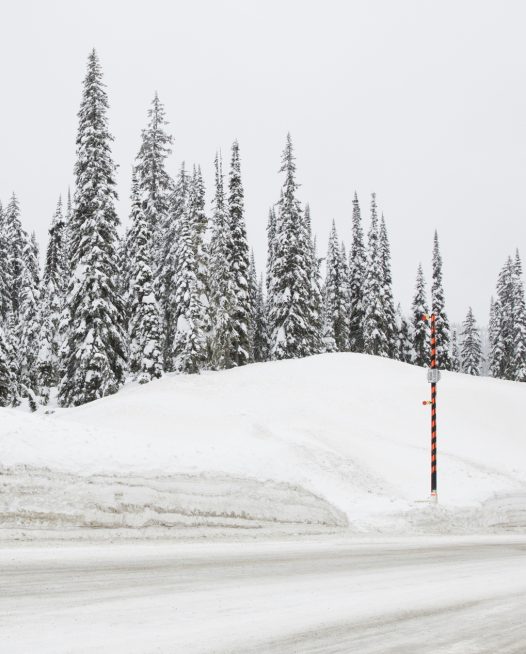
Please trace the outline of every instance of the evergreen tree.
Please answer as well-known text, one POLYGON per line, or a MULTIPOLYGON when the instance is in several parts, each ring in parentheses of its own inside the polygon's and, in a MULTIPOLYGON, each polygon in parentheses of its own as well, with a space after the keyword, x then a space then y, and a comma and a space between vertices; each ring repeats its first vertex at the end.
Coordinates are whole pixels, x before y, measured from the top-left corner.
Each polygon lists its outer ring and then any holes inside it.
POLYGON ((19 339, 19 345, 17 349, 18 369, 18 379, 21 395, 29 397, 31 405, 33 396, 38 393, 38 380, 37 363, 39 347, 40 319, 39 310, 40 268, 38 247, 34 232, 30 238, 26 234, 23 252, 23 264, 20 294, 19 323, 18 335, 19 339))
POLYGON ((228 213, 231 234, 230 239, 231 252, 229 257, 235 293, 234 314, 235 337, 232 343, 231 361, 237 366, 247 364, 253 357, 252 350, 253 346, 250 340, 250 332, 251 312, 249 292, 249 249, 247 239, 244 212, 244 192, 241 179, 239 145, 236 139, 233 144, 229 180, 228 213))
POLYGON ((204 213, 204 190, 200 170, 195 169, 189 187, 187 208, 181 218, 177 233, 177 240, 175 258, 176 267, 174 283, 174 295, 175 313, 174 317, 175 331, 172 354, 174 370, 178 372, 198 373, 206 361, 206 342, 209 331, 208 302, 205 288, 206 258, 204 242, 204 233, 206 229, 206 217, 204 213))
POLYGON ((360 209, 357 195, 355 191, 353 203, 352 230, 352 242, 349 259, 349 278, 351 302, 350 315, 350 347, 353 352, 364 352, 364 347, 363 325, 364 321, 364 300, 363 296, 365 284, 366 270, 366 257, 360 209))
POLYGON ((526 305, 524 289, 522 278, 522 263, 517 249, 513 267, 513 310, 512 323, 513 331, 512 338, 513 346, 511 366, 513 380, 524 382, 526 381, 526 305))
POLYGON ((398 304, 396 312, 397 340, 397 349, 396 358, 401 361, 407 363, 412 363, 412 343, 409 323, 402 312, 400 304, 398 304))
POLYGON ((489 371, 492 376, 497 378, 501 376, 502 372, 504 355, 503 344, 501 338, 500 304, 491 297, 488 334, 489 340, 489 371))
POLYGON ((216 369, 229 368, 236 365, 233 356, 235 348, 234 344, 239 342, 235 313, 237 298, 237 277, 231 264, 231 256, 234 248, 233 239, 233 232, 230 227, 229 218, 225 201, 222 166, 221 158, 216 154, 215 165, 215 195, 213 203, 212 232, 210 244, 210 301, 213 329, 211 348, 211 358, 212 366, 216 369))
POLYGON ((60 323, 65 299, 67 270, 69 270, 69 265, 65 251, 67 247, 67 229, 62 210, 62 202, 59 196, 56 210, 50 227, 41 292, 40 332, 38 342, 37 372, 38 376, 38 386, 43 404, 48 404, 50 388, 58 384, 60 371, 59 366, 59 355, 61 344, 60 323))
POLYGON ((371 223, 368 238, 368 262, 365 280, 364 297, 364 319, 363 323, 364 343, 364 353, 386 357, 389 356, 390 346, 386 329, 386 315, 384 303, 383 289, 384 275, 382 267, 382 255, 379 243, 379 232, 376 202, 376 194, 373 192, 371 204, 371 223))
POLYGON ((14 396, 15 379, 14 372, 11 365, 11 354, 9 350, 8 340, 1 322, 0 323, 0 407, 7 407, 13 402, 14 396))
POLYGON ((300 204, 296 197, 297 185, 295 178, 296 169, 291 138, 289 133, 284 152, 280 172, 286 173, 274 228, 275 234, 271 248, 271 268, 269 278, 269 319, 271 334, 271 357, 276 360, 306 356, 317 350, 319 336, 314 325, 315 319, 312 310, 312 252, 307 239, 308 234, 300 204))
POLYGON ((480 368, 482 360, 482 354, 480 336, 471 307, 470 306, 465 320, 463 324, 463 328, 461 334, 462 339, 461 352, 461 368, 463 373, 476 376, 480 375, 480 368))
POLYGON ((255 356, 254 352, 256 331, 256 315, 258 287, 258 282, 257 275, 254 252, 255 251, 251 250, 248 282, 250 303, 250 325, 249 329, 250 335, 250 342, 252 345, 252 360, 255 361, 255 356))
POLYGON ((450 350, 450 332, 449 323, 445 309, 445 303, 442 276, 442 258, 440 253, 437 230, 434 235, 432 262, 432 312, 435 316, 436 341, 437 357, 437 367, 447 370, 451 369, 450 350))
POLYGON ((115 392, 124 381, 126 344, 123 326, 123 306, 117 287, 117 233, 118 219, 114 205, 116 198, 114 175, 115 167, 111 157, 110 143, 112 139, 107 126, 108 101, 102 80, 102 71, 94 49, 89 57, 87 74, 84 83, 77 139, 77 158, 75 166, 76 187, 73 213, 70 224, 71 252, 73 274, 68 293, 69 326, 65 346, 62 351, 65 373, 59 388, 59 399, 62 406, 79 405, 115 392))
POLYGON ((170 205, 170 197, 173 190, 173 183, 165 168, 165 162, 171 151, 172 137, 168 135, 165 128, 168 123, 166 119, 164 107, 156 92, 147 116, 149 121, 146 129, 142 130, 141 144, 137 157, 136 171, 142 208, 146 219, 150 224, 152 239, 151 253, 152 259, 150 265, 160 282, 161 278, 157 273, 162 266, 162 258, 164 238, 167 227, 170 205))
POLYGON ((422 266, 420 263, 417 272, 416 287, 412 305, 413 350, 413 364, 420 366, 427 366, 429 363, 429 322, 422 318, 429 313, 426 297, 425 282, 422 266))
POLYGON ((161 285, 160 298, 160 306, 163 323, 164 342, 163 347, 164 369, 168 371, 174 371, 173 356, 173 349, 178 308, 175 300, 176 294, 175 290, 178 266, 177 258, 180 244, 178 235, 182 225, 184 217, 188 211, 189 179, 183 162, 170 201, 167 223, 164 230, 164 241, 162 251, 162 260, 159 275, 161 285))
POLYGON ((129 367, 139 383, 143 384, 162 376, 163 368, 161 346, 161 321, 153 287, 152 260, 153 232, 152 222, 147 216, 140 198, 140 191, 135 172, 132 181, 132 196, 131 225, 129 233, 129 242, 133 243, 133 252, 129 253, 130 261, 130 276, 128 292, 129 336, 130 349, 129 356, 129 367))
POLYGON ((256 362, 268 361, 270 355, 269 350, 269 338, 267 320, 267 311, 263 287, 263 276, 261 275, 257 288, 256 301, 254 309, 254 358, 256 362))
POLYGON ((8 277, 10 285, 11 303, 11 309, 15 315, 19 314, 21 303, 22 277, 24 268, 23 253, 26 242, 27 235, 21 226, 19 202, 14 192, 5 211, 4 220, 5 237, 7 242, 7 253, 8 277))
POLYGON ((395 359, 398 358, 397 341, 396 315, 394 301, 392 284, 391 257, 390 247, 385 220, 382 213, 378 238, 379 255, 380 257, 382 276, 382 290, 384 321, 383 330, 385 334, 387 342, 387 350, 388 356, 395 359))
POLYGON ((12 284, 11 277, 11 272, 9 262, 9 250, 8 243, 6 219, 1 203, 0 204, 0 324, 7 319, 8 315, 11 311, 12 307, 11 288, 12 284))
MULTIPOLYGON (((306 203, 304 217, 304 236, 306 252, 306 263, 310 282, 309 305, 309 320, 308 324, 309 340, 311 348, 311 354, 320 353, 323 349, 322 337, 323 321, 323 306, 321 268, 321 261, 317 255, 317 250, 316 239, 312 237, 312 232, 310 212, 310 206, 306 203)), ((347 263, 345 260, 342 265, 347 282, 348 280, 348 274, 347 263)), ((343 253, 346 258, 345 250, 344 249, 343 253)))
POLYGON ((326 276, 324 288, 324 315, 325 319, 324 334, 324 340, 328 350, 345 351, 349 348, 349 315, 350 311, 349 300, 346 258, 340 247, 334 220, 329 239, 326 263, 326 276))
POLYGON ((494 306, 495 319, 498 326, 498 332, 495 337, 496 341, 492 348, 491 365, 496 377, 510 380, 514 378, 513 363, 514 339, 514 327, 513 322, 515 289, 514 282, 514 266, 511 257, 509 257, 500 272, 497 284, 497 300, 494 306))
POLYGON ((451 363, 450 370, 454 372, 460 372, 461 368, 461 363, 459 346, 457 332, 455 329, 452 333, 451 348, 451 357, 450 359, 451 363))

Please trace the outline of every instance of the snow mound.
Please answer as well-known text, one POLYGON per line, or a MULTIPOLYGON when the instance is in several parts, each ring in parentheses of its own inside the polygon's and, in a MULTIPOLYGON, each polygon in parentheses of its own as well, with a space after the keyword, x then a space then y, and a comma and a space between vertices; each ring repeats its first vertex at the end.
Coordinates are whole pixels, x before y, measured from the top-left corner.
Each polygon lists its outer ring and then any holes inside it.
POLYGON ((310 525, 316 528, 348 528, 356 532, 443 532, 520 531, 526 528, 526 432, 520 415, 526 401, 526 385, 444 372, 438 388, 438 506, 425 505, 429 487, 429 409, 421 405, 430 392, 423 369, 373 356, 337 353, 296 360, 256 364, 237 369, 194 376, 171 375, 143 386, 130 384, 117 394, 78 408, 33 415, 5 408, 0 415, 1 523, 4 527, 38 526, 132 528, 209 526, 259 528, 268 524, 310 525))

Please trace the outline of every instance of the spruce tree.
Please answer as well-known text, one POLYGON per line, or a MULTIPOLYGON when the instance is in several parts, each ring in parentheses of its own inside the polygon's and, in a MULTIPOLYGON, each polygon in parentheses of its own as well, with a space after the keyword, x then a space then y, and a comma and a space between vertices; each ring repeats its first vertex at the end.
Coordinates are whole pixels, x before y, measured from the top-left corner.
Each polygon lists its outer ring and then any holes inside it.
POLYGON ((204 213, 204 190, 200 170, 195 169, 189 185, 187 207, 181 218, 177 232, 176 252, 174 259, 176 266, 173 284, 174 304, 174 324, 175 328, 172 355, 173 369, 178 372, 197 373, 205 366, 207 357, 207 340, 209 333, 209 310, 205 284, 206 264, 206 255, 204 241, 204 233, 206 229, 206 217, 204 213))
POLYGON ((412 363, 412 345, 410 328, 409 323, 403 314, 400 304, 398 303, 396 313, 397 339, 397 352, 395 358, 403 362, 408 363, 412 363))
POLYGON ((454 372, 460 372, 461 368, 461 362, 457 331, 454 329, 452 333, 451 346, 451 358, 450 356, 451 363, 450 370, 454 372))
POLYGON ((29 238, 26 234, 23 252, 23 264, 20 294, 19 323, 18 333, 19 343, 17 350, 18 368, 18 379, 20 394, 24 397, 29 397, 32 408, 37 408, 33 404, 33 398, 38 392, 38 378, 37 363, 39 347, 40 319, 39 309, 40 293, 40 276, 39 253, 34 232, 29 238))
POLYGON ((43 405, 49 401, 50 388, 58 385, 60 371, 59 366, 59 355, 61 344, 60 324, 65 298, 67 273, 69 266, 65 252, 67 248, 67 229, 62 210, 62 201, 60 197, 50 227, 41 292, 40 330, 38 344, 38 356, 37 361, 38 385, 43 405))
POLYGON ((379 242, 379 232, 376 201, 376 194, 373 192, 371 203, 371 222, 368 237, 368 249, 367 268, 364 289, 364 319, 363 323, 364 343, 364 353, 386 357, 389 356, 390 346, 386 329, 386 315, 383 294, 383 285, 384 275, 382 265, 382 254, 379 242))
POLYGON ((114 204, 117 197, 114 178, 115 170, 110 147, 112 139, 107 126, 108 101, 102 80, 102 71, 94 49, 89 56, 87 73, 84 82, 77 138, 77 158, 75 166, 75 190, 74 209, 70 225, 70 239, 72 267, 73 272, 67 299, 69 322, 66 341, 62 354, 65 373, 59 388, 59 401, 62 406, 79 405, 115 392, 124 381, 126 342, 123 326, 123 306, 117 287, 117 233, 118 219, 114 204))
POLYGON ((491 297, 488 333, 489 341, 489 372, 492 377, 498 378, 502 375, 504 352, 502 336, 500 313, 500 304, 491 297))
POLYGON ((450 332, 449 323, 445 309, 445 304, 442 275, 442 258, 440 253, 437 230, 434 235, 432 262, 432 286, 431 290, 432 300, 432 312, 435 316, 436 341, 437 349, 437 367, 447 370, 451 369, 450 350, 450 332))
MULTIPOLYGON (((139 194, 145 218, 150 224, 152 238, 151 255, 152 259, 150 265, 155 274, 157 280, 162 281, 159 273, 162 266, 162 258, 165 234, 168 225, 170 205, 170 197, 173 190, 173 182, 165 168, 166 159, 171 153, 172 138, 166 131, 167 121, 165 115, 165 110, 156 91, 148 113, 149 122, 146 129, 142 129, 141 143, 136 162, 136 172, 139 189, 139 194)), ((156 288, 158 295, 162 289, 156 288)))
MULTIPOLYGON (((323 306, 321 268, 321 261, 317 255, 317 249, 316 238, 312 236, 312 230, 309 204, 307 203, 305 207, 303 236, 305 244, 307 272, 310 283, 310 287, 308 313, 309 317, 308 324, 309 341, 311 349, 311 354, 320 353, 323 349, 322 337, 323 321, 323 306)), ((343 262, 344 273, 348 281, 347 261, 343 262)))
POLYGON ((480 374, 480 368, 482 360, 482 354, 480 336, 471 307, 470 306, 464 323, 461 335, 462 340, 461 349, 461 371, 467 374, 477 376, 480 374))
POLYGON ((363 296, 365 284, 366 268, 366 256, 360 209, 357 195, 355 191, 353 202, 352 231, 352 241, 349 258, 349 273, 350 295, 351 308, 350 309, 350 347, 353 352, 364 352, 364 347, 363 325, 364 321, 364 303, 363 296))
POLYGON ((210 306, 213 326, 211 342, 211 364, 216 369, 229 368, 237 364, 233 357, 235 348, 234 344, 239 342, 238 331, 236 324, 237 287, 237 277, 231 264, 231 255, 234 248, 233 239, 233 232, 230 227, 230 222, 225 199, 221 156, 216 155, 215 164, 215 194, 213 204, 212 227, 212 234, 210 244, 210 306))
POLYGON ((4 222, 5 236, 7 244, 7 255, 8 277, 10 285, 11 305, 11 309, 15 315, 19 314, 21 303, 22 276, 24 268, 23 253, 26 242, 27 235, 23 229, 20 218, 20 209, 17 196, 13 193, 4 214, 4 222))
POLYGON ((129 242, 133 244, 133 251, 128 253, 130 268, 129 287, 127 291, 129 324, 129 369, 137 381, 142 384, 162 376, 163 368, 161 345, 161 324, 158 306, 153 287, 152 259, 153 235, 152 221, 147 217, 145 208, 141 200, 139 185, 134 171, 132 182, 132 206, 130 219, 129 242))
POLYGON ((418 266, 415 293, 412 304, 412 321, 413 343, 413 364, 420 366, 427 366, 429 363, 429 322, 422 318, 429 313, 426 297, 425 282, 422 265, 418 266))
POLYGON ((349 315, 350 311, 349 300, 346 257, 341 249, 334 220, 333 222, 329 240, 326 262, 326 275, 324 289, 324 316, 325 320, 324 331, 324 339, 326 347, 329 351, 346 351, 349 347, 349 315))
POLYGON ((513 266, 513 314, 512 321, 513 333, 512 338, 513 346, 511 366, 513 380, 522 382, 526 382, 526 305, 524 287, 522 280, 522 263, 517 249, 513 266))
POLYGON ((8 341, 2 324, 0 321, 0 407, 6 407, 13 403, 15 386, 15 377, 11 362, 11 354, 9 350, 8 341))
POLYGON ((391 257, 390 247, 384 215, 382 213, 380 224, 378 239, 379 254, 380 258, 382 275, 382 290, 384 322, 383 329, 387 342, 387 351, 389 358, 398 359, 397 340, 396 315, 394 301, 392 284, 391 257))
POLYGON ((252 361, 255 361, 254 346, 255 348, 256 322, 256 315, 258 287, 258 283, 256 266, 254 252, 255 251, 251 250, 248 282, 250 303, 250 325, 249 329, 250 333, 250 341, 252 345, 252 361))
POLYGON ((250 340, 251 309, 249 291, 249 249, 247 239, 244 212, 244 192, 241 177, 239 149, 239 145, 236 139, 232 146, 231 164, 229 175, 228 218, 231 234, 229 238, 231 250, 229 258, 234 291, 234 319, 235 337, 232 343, 231 360, 235 366, 246 365, 253 357, 253 345, 250 340))
POLYGON ((254 359, 257 363, 269 360, 269 338, 267 320, 267 310, 263 287, 263 276, 261 275, 257 288, 256 301, 254 309, 254 359))
POLYGON ((6 219, 1 203, 0 204, 0 323, 7 320, 7 318, 12 309, 11 285, 12 286, 10 265, 9 264, 9 250, 8 243, 6 219))
POLYGON ((495 368, 496 376, 505 379, 514 379, 513 363, 514 341, 514 327, 513 322, 515 289, 514 280, 515 276, 514 267, 511 257, 509 257, 501 270, 499 274, 497 285, 497 299, 494 308, 498 326, 498 333, 492 355, 492 368, 495 368))

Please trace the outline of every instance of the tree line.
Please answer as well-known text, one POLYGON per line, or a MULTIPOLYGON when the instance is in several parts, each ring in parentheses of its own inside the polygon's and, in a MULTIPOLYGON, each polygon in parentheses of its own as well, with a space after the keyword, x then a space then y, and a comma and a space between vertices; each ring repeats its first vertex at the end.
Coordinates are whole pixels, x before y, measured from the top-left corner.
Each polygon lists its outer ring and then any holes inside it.
MULTIPOLYGON (((155 94, 132 173, 130 223, 123 237, 119 237, 114 164, 107 118, 108 100, 97 54, 91 51, 84 81, 76 142, 75 183, 73 199, 69 193, 64 207, 60 198, 51 222, 42 276, 36 239, 24 230, 15 194, 0 212, 0 405, 18 404, 26 396, 32 408, 48 403, 53 392, 61 406, 76 406, 116 392, 128 377, 143 384, 168 372, 197 373, 204 369, 225 369, 253 362, 302 357, 323 352, 350 351, 382 356, 422 366, 429 364, 429 324, 421 318, 432 310, 436 317, 438 366, 443 369, 480 374, 482 355, 479 330, 470 307, 460 334, 450 330, 445 304, 438 234, 434 234, 430 306, 422 266, 418 267, 411 313, 406 316, 394 300, 389 239, 385 218, 378 210, 375 193, 371 197, 369 226, 366 237, 358 197, 353 198, 350 253, 332 224, 326 256, 319 256, 308 204, 303 207, 297 197, 296 165, 291 135, 287 135, 280 172, 283 180, 279 201, 269 210, 267 227, 268 249, 265 276, 257 273, 246 230, 239 142, 232 143, 228 172, 224 174, 222 156, 217 152, 211 215, 205 211, 205 188, 200 167, 181 167, 175 180, 165 171, 172 144, 163 105, 155 94)), ((508 259, 498 278, 496 299, 491 301, 489 370, 496 377, 526 382, 526 309, 519 253, 508 259)))

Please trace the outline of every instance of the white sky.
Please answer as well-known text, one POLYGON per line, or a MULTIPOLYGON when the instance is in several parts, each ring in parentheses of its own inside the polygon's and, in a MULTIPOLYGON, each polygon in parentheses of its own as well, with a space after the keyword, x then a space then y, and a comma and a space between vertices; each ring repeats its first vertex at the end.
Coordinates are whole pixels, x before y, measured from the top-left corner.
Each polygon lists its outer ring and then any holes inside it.
POLYGON ((519 1, 333 0, 221 0, 211 1, 127 0, 20 0, 2 3, 0 48, 2 100, 0 104, 0 196, 5 204, 13 188, 19 196, 26 228, 35 229, 42 245, 58 194, 71 185, 78 109, 87 56, 95 45, 101 58, 110 100, 110 128, 115 137, 113 153, 119 167, 120 219, 127 221, 130 170, 155 89, 165 105, 175 141, 169 169, 175 175, 181 161, 201 163, 210 197, 213 157, 219 147, 227 160, 232 139, 240 139, 249 237, 261 269, 265 259, 267 207, 278 199, 281 179, 277 173, 286 132, 290 130, 296 149, 301 199, 310 202, 314 226, 323 253, 333 217, 342 238, 349 242, 352 192, 358 191, 364 217, 368 217, 369 193, 374 190, 388 222, 392 248, 395 292, 405 309, 409 308, 418 261, 422 259, 429 279, 433 230, 438 228, 445 265, 446 302, 452 320, 462 319, 470 302, 480 322, 486 323, 489 300, 500 265, 517 246, 526 258, 526 4, 519 1))

